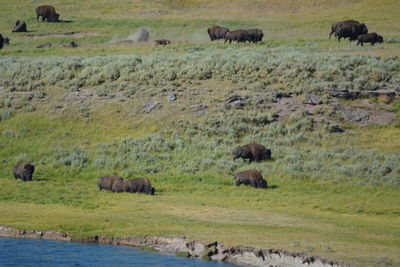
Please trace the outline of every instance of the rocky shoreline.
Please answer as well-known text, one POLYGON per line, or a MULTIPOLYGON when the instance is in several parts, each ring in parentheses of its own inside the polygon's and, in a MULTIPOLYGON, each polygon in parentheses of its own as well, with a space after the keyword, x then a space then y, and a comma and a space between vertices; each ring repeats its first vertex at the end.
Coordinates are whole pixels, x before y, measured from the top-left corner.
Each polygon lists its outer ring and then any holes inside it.
POLYGON ((198 259, 218 261, 231 264, 243 266, 294 267, 297 266, 334 267, 351 267, 352 265, 337 261, 325 259, 318 256, 310 256, 305 253, 292 252, 282 249, 265 249, 240 245, 240 246, 229 247, 217 241, 208 244, 197 240, 189 242, 186 237, 157 237, 153 236, 139 237, 106 237, 96 236, 80 239, 73 239, 69 233, 62 233, 51 231, 25 230, 18 230, 0 226, 0 237, 9 238, 42 239, 59 241, 74 242, 123 246, 138 248, 151 248, 158 252, 168 254, 198 259))

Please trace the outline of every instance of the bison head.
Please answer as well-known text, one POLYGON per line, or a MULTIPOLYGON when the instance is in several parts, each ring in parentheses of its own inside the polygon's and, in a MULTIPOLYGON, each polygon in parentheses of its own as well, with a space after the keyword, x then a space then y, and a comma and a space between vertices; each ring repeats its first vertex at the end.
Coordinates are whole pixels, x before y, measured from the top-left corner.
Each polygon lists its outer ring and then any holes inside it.
POLYGON ((233 151, 233 160, 237 160, 236 159, 241 157, 242 151, 242 147, 236 147, 233 151))
POLYGON ((267 181, 265 180, 260 180, 259 185, 260 188, 267 188, 267 181))
POLYGON ((379 43, 383 43, 383 37, 379 35, 378 34, 377 41, 379 43))

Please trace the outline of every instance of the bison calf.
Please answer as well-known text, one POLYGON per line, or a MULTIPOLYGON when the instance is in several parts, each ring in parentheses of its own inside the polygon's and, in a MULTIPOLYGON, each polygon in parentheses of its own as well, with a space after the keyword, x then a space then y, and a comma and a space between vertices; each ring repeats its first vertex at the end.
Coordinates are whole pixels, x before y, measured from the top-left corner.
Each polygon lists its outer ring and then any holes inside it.
POLYGON ((105 189, 106 190, 112 190, 113 184, 118 181, 122 181, 123 179, 122 177, 118 176, 105 176, 97 179, 97 184, 99 188, 99 190, 105 189))
POLYGON ((267 188, 267 182, 263 177, 259 171, 255 170, 248 170, 240 172, 239 173, 235 175, 234 179, 236 183, 236 187, 242 184, 249 185, 256 188, 267 188))
POLYGON ((248 159, 250 164, 253 161, 260 162, 258 161, 263 161, 271 159, 271 150, 260 144, 254 143, 251 144, 249 144, 241 146, 236 147, 233 151, 233 160, 235 160, 238 158, 242 158, 243 160, 248 159))
POLYGON ((371 45, 374 45, 376 43, 382 43, 383 41, 383 37, 374 32, 373 33, 363 34, 359 35, 357 38, 357 47, 360 43, 362 47, 363 45, 363 43, 371 43, 371 45))
POLYGON ((13 174, 16 179, 20 179, 23 181, 30 181, 32 180, 32 176, 34 172, 35 169, 33 165, 25 162, 15 166, 13 169, 13 174))

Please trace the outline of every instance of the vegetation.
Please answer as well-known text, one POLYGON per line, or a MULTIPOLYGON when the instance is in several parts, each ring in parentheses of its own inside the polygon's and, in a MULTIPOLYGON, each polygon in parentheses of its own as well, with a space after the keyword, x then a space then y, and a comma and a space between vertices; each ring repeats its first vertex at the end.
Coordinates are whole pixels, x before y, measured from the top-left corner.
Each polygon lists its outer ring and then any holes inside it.
POLYGON ((5 33, 11 30, 10 20, 25 19, 30 33, 10 34, 11 45, 0 51, 0 212, 0 224, 20 229, 45 229, 72 233, 74 238, 101 235, 105 236, 184 235, 194 239, 302 251, 365 266, 400 265, 400 197, 398 193, 400 184, 400 104, 398 98, 366 96, 355 100, 339 100, 332 97, 330 92, 345 90, 362 93, 379 90, 400 91, 399 31, 398 1, 317 1, 302 1, 300 8, 291 1, 257 0, 250 6, 244 1, 84 1, 71 5, 62 1, 52 1, 62 18, 73 22, 56 24, 36 22, 33 14, 37 3, 22 1, 3 1, 0 13, 0 32, 5 33), (367 23, 370 30, 382 33, 386 42, 382 45, 358 47, 353 43, 328 40, 330 24, 344 18, 354 18, 367 23), (259 44, 226 45, 220 42, 209 43, 205 28, 215 23, 234 28, 261 27, 267 37, 259 44), (156 190, 156 196, 137 194, 115 194, 98 190, 95 183, 97 177, 114 174, 129 178, 148 176, 156 190), (239 160, 233 161, 231 151, 235 146, 257 141, 272 149, 273 161, 249 164, 239 160), (356 109, 361 106, 393 114, 393 123, 383 124, 348 123, 340 114, 345 109, 356 109), (234 186, 233 174, 249 168, 260 169, 271 188, 264 190, 234 186), (119 40, 143 26, 151 29, 151 39, 170 38, 174 45, 152 49, 154 44, 122 44, 109 41, 119 40), (36 167, 32 182, 24 183, 11 177, 11 168, 22 161, 31 161, 36 167), (302 103, 305 92, 321 96, 322 104, 313 108, 302 103), (80 46, 75 49, 64 49, 61 44, 75 40, 80 46), (55 44, 51 49, 36 49, 36 45, 47 42, 55 44), (331 128, 338 124, 345 133, 332 133, 331 128), (233 105, 231 99, 240 99, 240 105, 233 105))

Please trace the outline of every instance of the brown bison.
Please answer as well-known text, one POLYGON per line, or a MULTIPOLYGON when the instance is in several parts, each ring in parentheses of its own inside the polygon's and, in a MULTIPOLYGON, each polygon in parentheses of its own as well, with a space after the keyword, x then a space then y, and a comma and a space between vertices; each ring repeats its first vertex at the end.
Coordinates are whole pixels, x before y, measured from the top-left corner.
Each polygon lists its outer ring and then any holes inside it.
POLYGON ((150 183, 149 179, 145 178, 138 178, 129 180, 130 182, 130 188, 129 186, 130 191, 128 192, 134 193, 138 192, 139 193, 144 193, 152 195, 154 195, 155 191, 155 188, 152 187, 150 183))
POLYGON ((118 181, 122 181, 123 179, 122 177, 118 176, 105 176, 97 179, 97 184, 99 188, 99 190, 105 189, 106 190, 112 190, 113 184, 118 181))
POLYGON ((121 179, 123 180, 118 180, 113 183, 112 186, 112 192, 118 192, 116 193, 125 192, 130 192, 130 180, 126 179, 121 179))
POLYGON ((259 171, 255 170, 248 170, 240 172, 234 176, 234 179, 236 183, 236 187, 242 184, 249 185, 256 188, 267 188, 267 182, 263 177, 259 171))
POLYGON ((13 174, 16 179, 20 179, 23 181, 30 181, 32 180, 32 176, 34 172, 35 169, 33 165, 25 162, 15 166, 13 169, 13 174))
POLYGON ((230 31, 226 33, 225 42, 225 43, 229 41, 230 44, 233 41, 241 42, 250 41, 250 37, 248 32, 249 31, 240 29, 238 30, 230 31))
POLYGON ((245 162, 245 159, 249 159, 249 164, 253 161, 257 162, 271 159, 271 150, 260 144, 254 143, 250 144, 236 147, 233 151, 233 159, 235 160, 238 158, 242 158, 245 162))
POLYGON ((264 35, 261 29, 256 28, 254 29, 249 29, 248 32, 248 36, 250 40, 249 41, 256 43, 260 41, 262 41, 262 39, 264 36, 264 35))
POLYGON ((368 43, 368 42, 372 44, 370 45, 374 45, 376 43, 382 43, 383 41, 383 37, 374 32, 373 33, 363 34, 359 35, 357 38, 357 45, 361 44, 362 47, 364 42, 368 43))
POLYGON ((27 26, 25 22, 23 21, 18 20, 18 22, 17 20, 14 28, 12 31, 13 32, 27 32, 27 26))
POLYGON ((340 22, 336 23, 331 26, 331 31, 330 36, 331 38, 332 33, 335 33, 335 37, 337 38, 340 43, 340 38, 349 38, 350 41, 356 40, 358 36, 359 35, 368 33, 368 30, 365 24, 354 20, 347 20, 340 22))
POLYGON ((226 35, 229 31, 229 29, 227 28, 216 25, 211 26, 213 27, 208 28, 207 32, 208 32, 211 41, 212 41, 220 39, 225 39, 226 35))
POLYGON ((50 5, 44 5, 36 8, 36 12, 37 20, 41 17, 43 22, 46 20, 49 22, 58 22, 59 20, 59 14, 57 13, 56 12, 54 7, 50 5))

